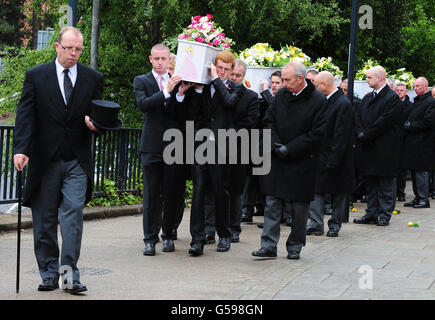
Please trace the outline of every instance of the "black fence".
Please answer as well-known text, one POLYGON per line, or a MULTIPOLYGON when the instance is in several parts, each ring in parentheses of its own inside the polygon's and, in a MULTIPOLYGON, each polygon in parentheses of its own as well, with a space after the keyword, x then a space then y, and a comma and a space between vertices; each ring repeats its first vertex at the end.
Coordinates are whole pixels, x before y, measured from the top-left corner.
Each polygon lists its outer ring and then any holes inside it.
MULTIPOLYGON (((141 130, 124 128, 116 131, 108 131, 93 139, 93 152, 95 167, 93 179, 94 187, 94 196, 98 196, 103 195, 104 181, 108 179, 115 182, 118 192, 133 192, 138 191, 138 184, 141 178, 142 170, 140 159, 139 148, 141 130)), ((14 126, 0 126, 0 204, 14 203, 18 201, 17 178, 17 173, 14 167, 12 153, 12 142, 14 126)), ((26 171, 24 169, 23 180, 23 186, 25 182, 26 171)))

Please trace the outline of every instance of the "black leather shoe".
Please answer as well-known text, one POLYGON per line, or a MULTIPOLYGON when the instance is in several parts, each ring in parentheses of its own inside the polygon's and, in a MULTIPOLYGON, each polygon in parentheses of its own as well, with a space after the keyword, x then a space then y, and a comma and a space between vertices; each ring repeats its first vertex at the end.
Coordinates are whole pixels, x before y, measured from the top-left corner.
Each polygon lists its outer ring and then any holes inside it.
POLYGON ((241 222, 253 222, 253 219, 252 214, 248 213, 242 213, 241 222))
POLYGON ((264 228, 264 223, 259 223, 258 222, 257 227, 261 229, 264 228))
POLYGON ((332 209, 330 208, 326 209, 325 210, 324 215, 332 215, 332 209))
POLYGON ((430 204, 428 200, 424 201, 423 199, 423 201, 419 201, 419 202, 413 205, 413 208, 430 208, 430 204))
POLYGON ((397 201, 401 202, 405 202, 406 200, 405 199, 405 195, 404 194, 400 194, 399 196, 398 194, 397 201))
POLYGON ((203 250, 204 246, 202 243, 198 242, 194 242, 191 244, 191 248, 189 250, 189 254, 193 256, 199 256, 203 254, 203 250))
POLYGON ((87 291, 87 287, 83 284, 78 281, 73 281, 73 285, 71 289, 66 288, 65 291, 73 295, 75 295, 81 292, 87 291))
POLYGON ((163 252, 171 252, 175 251, 175 247, 174 242, 172 239, 167 239, 163 240, 163 252))
POLYGON ((259 257, 266 257, 273 258, 277 257, 277 253, 270 250, 263 248, 259 248, 261 249, 252 252, 252 256, 259 257))
POLYGON ((355 218, 353 221, 353 223, 358 224, 377 224, 378 220, 376 217, 368 215, 365 215, 359 218, 355 218))
POLYGON ((213 235, 206 235, 205 242, 205 244, 213 244, 217 241, 215 241, 215 236, 213 235))
POLYGON ((43 281, 38 287, 38 291, 52 291, 59 288, 59 282, 58 284, 59 279, 57 278, 47 278, 43 280, 43 281))
POLYGON ((219 252, 225 252, 229 251, 231 244, 231 242, 230 237, 222 237, 224 238, 219 238, 219 239, 216 251, 219 252))
POLYGON ((231 241, 232 243, 236 243, 240 242, 240 240, 239 233, 233 233, 232 236, 231 241))
POLYGON ((314 235, 319 236, 324 234, 324 232, 319 230, 317 230, 311 227, 307 227, 306 231, 306 235, 314 235))
POLYGON ((338 231, 334 230, 329 230, 326 235, 326 236, 331 237, 338 237, 338 231))
POLYGON ((419 199, 415 198, 412 200, 412 201, 404 203, 404 206, 407 207, 412 207, 419 202, 419 199))
POLYGON ((299 253, 294 251, 290 251, 287 256, 287 259, 290 259, 295 260, 300 259, 300 255, 299 253))
POLYGON ((146 242, 145 244, 145 248, 143 252, 144 255, 150 256, 154 256, 155 254, 155 244, 151 242, 146 242))
POLYGON ((386 219, 379 219, 377 223, 375 224, 378 226, 387 226, 389 225, 389 221, 386 219))

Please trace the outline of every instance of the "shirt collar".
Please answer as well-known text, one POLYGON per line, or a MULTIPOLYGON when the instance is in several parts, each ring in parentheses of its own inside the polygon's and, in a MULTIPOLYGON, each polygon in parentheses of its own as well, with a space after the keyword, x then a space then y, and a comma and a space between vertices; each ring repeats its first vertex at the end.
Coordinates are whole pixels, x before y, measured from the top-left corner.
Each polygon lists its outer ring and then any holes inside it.
MULTIPOLYGON (((59 62, 57 58, 55 59, 56 71, 58 76, 61 75, 66 68, 62 66, 59 62)), ((77 75, 77 64, 75 64, 75 65, 69 68, 68 68, 72 75, 75 76, 77 75)))
POLYGON ((337 87, 333 92, 328 95, 327 98, 328 99, 336 92, 338 91, 337 87))
POLYGON ((296 96, 298 95, 307 87, 307 83, 305 80, 305 85, 304 86, 299 92, 295 93, 292 94, 296 96))
MULTIPOLYGON (((166 73, 162 75, 163 80, 167 80, 169 78, 169 74, 167 71, 166 73)), ((158 79, 156 78, 160 75, 158 74, 153 70, 152 69, 152 73, 155 79, 158 79)))
POLYGON ((384 86, 383 86, 377 90, 376 91, 377 94, 379 94, 379 93, 386 85, 385 83, 384 86))

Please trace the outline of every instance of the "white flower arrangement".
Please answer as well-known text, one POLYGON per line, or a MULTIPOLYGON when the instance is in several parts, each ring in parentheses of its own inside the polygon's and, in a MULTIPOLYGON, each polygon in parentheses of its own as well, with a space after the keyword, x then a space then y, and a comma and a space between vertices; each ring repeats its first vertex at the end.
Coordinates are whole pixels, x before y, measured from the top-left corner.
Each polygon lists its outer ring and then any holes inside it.
POLYGON ((324 58, 326 57, 322 57, 317 59, 311 67, 319 71, 319 72, 324 71, 328 71, 332 73, 337 80, 342 79, 343 75, 343 71, 340 70, 340 68, 332 63, 332 58, 330 57, 324 58))
POLYGON ((355 76, 355 80, 366 80, 366 76, 369 69, 375 66, 379 65, 379 63, 375 60, 369 59, 368 60, 364 62, 364 66, 360 69, 357 72, 355 76))
POLYGON ((287 45, 283 47, 278 51, 273 49, 268 43, 257 43, 251 47, 244 50, 239 53, 239 58, 243 61, 249 66, 255 66, 274 67, 281 68, 286 64, 291 61, 299 62, 305 64, 306 66, 310 66, 310 57, 303 53, 302 50, 296 47, 287 45))
POLYGON ((394 85, 397 85, 398 83, 402 83, 406 84, 407 89, 412 89, 414 86, 416 78, 415 78, 411 72, 407 72, 405 68, 401 68, 396 70, 396 73, 391 76, 392 82, 393 80, 394 85))

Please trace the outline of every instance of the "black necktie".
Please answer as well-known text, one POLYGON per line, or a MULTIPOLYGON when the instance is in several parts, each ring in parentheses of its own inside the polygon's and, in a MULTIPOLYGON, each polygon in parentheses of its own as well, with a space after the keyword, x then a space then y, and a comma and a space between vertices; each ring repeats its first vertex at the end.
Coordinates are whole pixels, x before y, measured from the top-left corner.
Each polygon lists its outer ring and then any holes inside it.
POLYGON ((376 98, 377 92, 375 91, 373 91, 373 98, 376 98))
POLYGON ((69 69, 64 69, 64 87, 65 99, 67 103, 67 105, 69 104, 71 95, 73 90, 73 88, 71 80, 68 75, 69 69))

